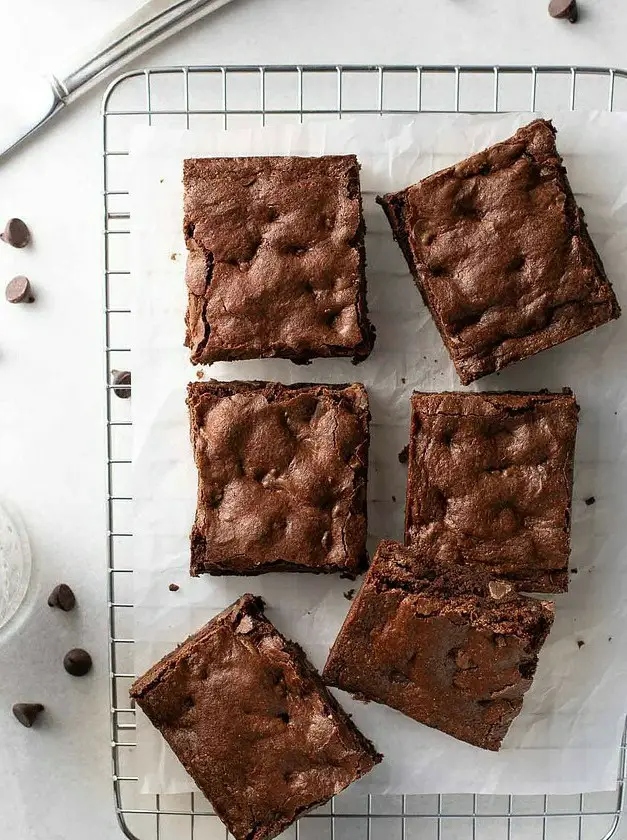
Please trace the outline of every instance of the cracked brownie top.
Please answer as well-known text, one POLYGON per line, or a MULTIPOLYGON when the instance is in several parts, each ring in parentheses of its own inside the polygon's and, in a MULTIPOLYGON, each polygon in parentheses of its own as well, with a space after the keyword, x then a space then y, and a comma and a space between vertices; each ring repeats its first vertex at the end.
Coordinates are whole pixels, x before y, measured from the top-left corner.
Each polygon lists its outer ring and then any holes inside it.
POLYGON ((187 387, 192 440, 198 473, 198 496, 196 517, 191 536, 191 574, 256 574, 269 571, 343 572, 353 576, 366 564, 366 489, 369 436, 369 411, 367 394, 363 385, 286 385, 264 382, 193 382, 187 387))
POLYGON ((421 293, 464 384, 583 333, 620 315, 620 308, 571 189, 555 143, 555 130, 550 122, 538 120, 520 129, 514 136, 397 193, 379 198, 421 293))
POLYGON ((282 636, 263 614, 263 601, 247 593, 155 665, 132 685, 130 694, 159 731, 237 840, 271 840, 305 811, 326 801, 379 763, 381 758, 335 701, 299 647, 282 636))
POLYGON ((188 252, 186 275, 188 297, 186 344, 191 350, 191 362, 205 364, 220 360, 279 357, 301 362, 323 356, 352 356, 356 362, 369 355, 375 336, 367 318, 364 241, 365 228, 362 213, 358 163, 355 155, 317 157, 272 157, 189 159, 184 162, 184 229, 188 252))
POLYGON ((498 750, 511 723, 522 707, 523 696, 531 684, 540 650, 553 622, 554 604, 518 595, 509 583, 491 577, 484 569, 440 561, 423 545, 404 547, 391 541, 381 542, 365 579, 331 651, 322 676, 327 683, 366 699, 391 706, 416 720, 485 749, 498 750))
POLYGON ((480 564, 496 576, 507 578, 523 591, 558 592, 567 590, 573 464, 578 408, 572 392, 557 393, 413 393, 412 400, 405 530, 406 542, 427 541, 436 556, 456 562, 480 564))

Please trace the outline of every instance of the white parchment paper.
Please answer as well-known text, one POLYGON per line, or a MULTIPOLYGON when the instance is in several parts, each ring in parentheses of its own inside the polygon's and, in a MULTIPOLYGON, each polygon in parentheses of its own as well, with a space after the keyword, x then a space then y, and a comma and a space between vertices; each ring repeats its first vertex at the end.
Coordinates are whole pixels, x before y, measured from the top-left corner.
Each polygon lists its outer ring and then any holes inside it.
MULTIPOLYGON (((416 290, 374 194, 400 188, 509 135, 532 116, 423 115, 415 119, 376 117, 327 124, 289 125, 211 133, 141 129, 132 141, 132 240, 135 293, 133 351, 135 634, 135 673, 139 673, 246 590, 265 597, 269 616, 283 633, 302 644, 316 666, 321 667, 349 606, 342 593, 357 585, 334 576, 275 574, 253 578, 188 578, 189 533, 195 510, 196 478, 188 436, 184 386, 196 376, 183 345, 185 247, 182 236, 182 162, 185 157, 223 155, 356 153, 360 160, 367 228, 368 300, 378 339, 370 359, 355 368, 348 360, 318 360, 306 368, 274 360, 215 364, 205 374, 220 379, 251 378, 320 382, 363 381, 368 387, 373 415, 369 481, 369 525, 372 551, 381 537, 401 539, 406 475, 396 456, 408 439, 409 396, 414 389, 436 390, 461 388, 449 358, 416 290), (171 581, 181 585, 178 593, 168 591, 171 581)), ((570 592, 557 598, 557 618, 541 658, 534 684, 498 755, 482 751, 421 725, 382 705, 358 703, 342 692, 336 692, 361 729, 385 755, 385 761, 357 785, 369 793, 567 793, 614 788, 627 694, 627 521, 625 510, 627 475, 627 319, 621 320, 475 383, 475 390, 573 387, 581 406, 575 474, 570 592)), ((627 120, 620 115, 598 114, 552 114, 573 187, 620 300, 627 304, 627 120)), ((161 738, 139 714, 137 762, 144 792, 184 793, 195 787, 161 738)))

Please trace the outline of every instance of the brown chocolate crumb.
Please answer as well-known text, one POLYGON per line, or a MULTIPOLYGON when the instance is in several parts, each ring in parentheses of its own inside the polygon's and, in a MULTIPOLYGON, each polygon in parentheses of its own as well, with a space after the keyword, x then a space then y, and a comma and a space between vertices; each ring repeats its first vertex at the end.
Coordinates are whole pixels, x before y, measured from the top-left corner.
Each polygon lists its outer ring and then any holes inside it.
POLYGON ((408 462, 409 445, 406 445, 398 454, 398 459, 401 464, 407 464, 408 462))
POLYGON ((585 642, 582 640, 577 640, 578 649, 584 646, 585 642))
POLYGON ((201 369, 200 369, 196 371, 196 375, 199 380, 204 378, 204 371, 201 369))
POLYGON ((350 601, 352 600, 355 592, 355 588, 352 588, 343 593, 344 598, 345 598, 350 601))
POLYGON ((595 504, 596 500, 594 496, 589 496, 591 497, 588 497, 584 500, 586 505, 586 506, 590 506, 594 504, 595 504))
POLYGON ((395 502, 396 502, 396 496, 394 495, 392 495, 392 501, 395 502))
POLYGON ((405 377, 401 377, 401 380, 402 384, 406 384, 406 379, 405 377))
POLYGON ((179 590, 180 588, 178 584, 174 583, 170 583, 168 588, 171 592, 175 592, 179 590))
POLYGON ((174 251, 170 256, 170 260, 172 261, 176 261, 177 257, 177 255, 174 251))
POLYGON ((578 574, 578 569, 577 567, 573 567, 571 570, 571 573, 574 574, 578 574))
POLYGON ((612 640, 612 636, 609 636, 608 638, 608 642, 611 642, 612 640))

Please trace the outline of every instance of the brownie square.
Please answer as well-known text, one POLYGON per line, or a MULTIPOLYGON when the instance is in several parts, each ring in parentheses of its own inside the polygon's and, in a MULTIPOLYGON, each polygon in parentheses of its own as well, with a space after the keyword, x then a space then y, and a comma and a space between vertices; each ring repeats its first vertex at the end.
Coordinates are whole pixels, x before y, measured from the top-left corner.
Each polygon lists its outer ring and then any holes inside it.
POLYGON ((188 253, 186 280, 189 295, 186 322, 186 341, 193 364, 207 364, 221 360, 279 357, 302 363, 316 357, 352 356, 355 362, 364 359, 372 349, 375 334, 367 318, 364 231, 358 162, 354 155, 316 157, 270 157, 191 159, 184 162, 184 229, 188 253))
POLYGON ((383 703, 416 720, 469 743, 490 750, 498 750, 511 723, 521 710, 523 699, 536 670, 538 654, 553 623, 554 604, 516 594, 511 584, 492 578, 483 568, 458 565, 439 560, 421 547, 405 547, 390 541, 380 543, 369 571, 332 648, 322 678, 331 685, 355 694, 358 698, 383 703))
POLYGON ((354 577, 367 563, 367 519, 366 496, 370 418, 367 392, 362 384, 340 385, 299 384, 290 386, 267 382, 208 382, 189 384, 188 397, 193 448, 198 472, 198 495, 196 516, 191 536, 191 574, 254 574, 275 571, 341 572, 354 577))
POLYGON ((491 574, 508 579, 523 591, 564 592, 568 587, 568 563, 574 451, 579 407, 568 388, 562 393, 416 393, 412 395, 405 528, 406 543, 426 541, 440 558, 484 566, 491 574))
POLYGON ((570 187, 562 160, 555 146, 555 129, 549 121, 535 120, 508 139, 395 194, 389 194, 377 199, 384 209, 424 301, 432 315, 461 380, 465 384, 619 317, 621 311, 570 187))
POLYGON ((154 666, 131 687, 130 694, 159 731, 236 840, 267 840, 276 836, 304 812, 323 803, 372 769, 382 759, 369 741, 364 738, 325 687, 299 646, 285 639, 264 615, 262 599, 246 594, 154 666))

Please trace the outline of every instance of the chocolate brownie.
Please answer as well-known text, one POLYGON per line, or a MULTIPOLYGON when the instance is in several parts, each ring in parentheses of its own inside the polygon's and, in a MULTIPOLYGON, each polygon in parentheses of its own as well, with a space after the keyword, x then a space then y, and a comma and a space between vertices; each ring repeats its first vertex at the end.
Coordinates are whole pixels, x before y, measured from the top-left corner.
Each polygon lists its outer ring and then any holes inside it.
POLYGON ((511 723, 521 710, 524 694, 531 685, 539 653, 553 621, 554 604, 518 595, 509 583, 492 578, 483 568, 458 565, 439 560, 421 547, 404 547, 389 540, 380 544, 369 571, 329 655, 322 677, 328 683, 364 699, 384 703, 418 721, 485 749, 498 750, 511 723))
POLYGON ((367 316, 363 218, 358 163, 354 155, 316 157, 268 157, 193 159, 184 161, 184 230, 188 252, 186 279, 189 294, 186 321, 186 342, 194 364, 206 364, 221 360, 280 357, 303 363, 315 357, 352 356, 355 362, 364 359, 372 349, 375 335, 367 316))
POLYGON ((458 562, 480 564, 496 576, 506 578, 525 591, 562 592, 568 589, 568 566, 573 467, 578 408, 572 393, 566 389, 563 393, 414 393, 411 399, 411 419, 405 529, 406 542, 426 541, 437 556, 458 562))
POLYGON ((362 384, 342 385, 301 384, 288 386, 269 382, 208 382, 192 382, 188 387, 191 434, 198 474, 197 512, 191 536, 191 574, 256 574, 274 571, 341 572, 352 577, 366 565, 367 508, 366 495, 370 419, 367 392, 362 384))
POLYGON ((549 121, 535 120, 508 139, 395 194, 389 194, 377 199, 384 209, 418 287, 434 319, 464 385, 618 317, 621 311, 570 187, 562 160, 555 146, 555 129, 549 121))
POLYGON ((363 737, 326 688, 299 646, 285 639, 264 615, 262 600, 246 594, 154 666, 131 687, 130 694, 159 731, 236 840, 267 840, 276 836, 304 812, 327 801, 380 762, 381 758, 369 741, 363 737))

